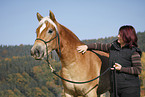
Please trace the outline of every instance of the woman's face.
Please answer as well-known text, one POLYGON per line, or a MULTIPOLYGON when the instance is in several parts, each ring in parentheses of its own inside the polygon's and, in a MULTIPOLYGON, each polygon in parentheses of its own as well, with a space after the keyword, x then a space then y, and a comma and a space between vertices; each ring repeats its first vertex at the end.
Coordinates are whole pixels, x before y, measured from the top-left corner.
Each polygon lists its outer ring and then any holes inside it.
POLYGON ((125 45, 125 44, 120 34, 118 34, 118 43, 122 44, 120 45, 125 45))

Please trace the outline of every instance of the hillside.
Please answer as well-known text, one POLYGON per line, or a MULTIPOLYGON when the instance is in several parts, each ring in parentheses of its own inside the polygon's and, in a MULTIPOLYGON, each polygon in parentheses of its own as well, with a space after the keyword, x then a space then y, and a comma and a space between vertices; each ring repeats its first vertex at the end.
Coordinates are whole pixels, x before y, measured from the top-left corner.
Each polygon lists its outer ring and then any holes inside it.
MULTIPOLYGON (((62 84, 59 78, 54 75, 50 72, 50 70, 45 61, 37 61, 33 59, 30 55, 30 50, 32 46, 33 45, 22 45, 22 44, 18 46, 9 46, 1 45, 0 48, 0 97, 10 97, 8 96, 15 97, 59 97, 62 95, 62 91, 63 89, 62 84)), ((52 52, 52 57, 50 57, 50 61, 55 70, 59 72, 59 71, 61 67, 59 59, 57 56, 56 52, 52 52)), ((88 40, 83 40, 83 42, 87 44, 97 42, 109 43, 115 40, 117 38, 115 37, 107 37, 109 38, 104 38, 88 40)), ((139 41, 138 42, 140 49, 145 52, 145 32, 139 32, 137 33, 139 41)), ((144 89, 145 81, 144 82, 145 76, 144 77, 145 71, 145 63, 144 59, 145 53, 143 53, 142 63, 143 65, 143 72, 141 76, 142 84, 142 89, 144 89)))

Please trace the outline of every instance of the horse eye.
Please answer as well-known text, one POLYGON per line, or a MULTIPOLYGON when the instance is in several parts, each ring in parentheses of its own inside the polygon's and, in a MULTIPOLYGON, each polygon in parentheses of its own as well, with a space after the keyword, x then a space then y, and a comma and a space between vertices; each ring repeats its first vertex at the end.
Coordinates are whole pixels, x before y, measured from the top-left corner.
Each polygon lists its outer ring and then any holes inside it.
POLYGON ((48 33, 52 33, 53 31, 51 28, 48 32, 48 33))

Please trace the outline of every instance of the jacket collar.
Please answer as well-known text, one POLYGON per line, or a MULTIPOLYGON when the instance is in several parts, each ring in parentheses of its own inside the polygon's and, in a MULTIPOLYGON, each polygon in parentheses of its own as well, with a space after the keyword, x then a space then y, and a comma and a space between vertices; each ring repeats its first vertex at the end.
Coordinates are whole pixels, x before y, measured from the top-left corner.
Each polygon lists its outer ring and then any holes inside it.
POLYGON ((113 42, 112 43, 112 44, 115 48, 116 50, 120 50, 124 48, 129 48, 129 45, 127 44, 121 48, 121 46, 119 42, 118 44, 118 39, 113 42))
MULTIPOLYGON (((112 44, 116 50, 120 50, 124 48, 129 48, 129 45, 127 44, 123 47, 121 49, 120 43, 118 43, 118 39, 114 41, 113 40, 112 44)), ((140 57, 142 55, 142 51, 137 47, 134 46, 130 49, 133 49, 140 54, 140 57)))

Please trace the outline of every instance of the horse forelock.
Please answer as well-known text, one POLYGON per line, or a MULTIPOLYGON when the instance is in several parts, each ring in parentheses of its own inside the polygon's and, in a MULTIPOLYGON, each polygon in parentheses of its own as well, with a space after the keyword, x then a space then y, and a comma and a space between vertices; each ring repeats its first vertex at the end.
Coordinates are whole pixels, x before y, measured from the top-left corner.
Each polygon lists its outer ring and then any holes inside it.
POLYGON ((43 19, 39 22, 39 26, 42 25, 42 30, 46 27, 45 22, 46 21, 47 21, 55 27, 56 31, 58 31, 56 24, 47 16, 48 17, 41 18, 43 19))

